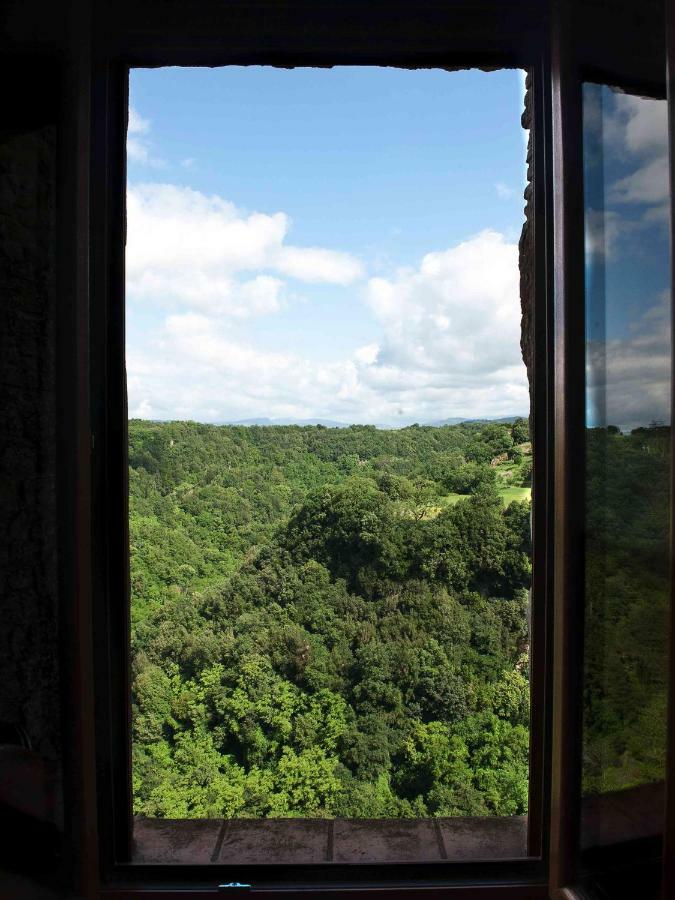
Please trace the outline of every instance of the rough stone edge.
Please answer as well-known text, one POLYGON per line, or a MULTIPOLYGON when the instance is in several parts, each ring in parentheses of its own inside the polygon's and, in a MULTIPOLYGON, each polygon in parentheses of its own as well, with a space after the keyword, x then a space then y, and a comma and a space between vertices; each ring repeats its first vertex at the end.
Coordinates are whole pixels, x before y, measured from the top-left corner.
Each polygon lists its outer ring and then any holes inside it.
POLYGON ((533 330, 534 292, 535 288, 534 277, 534 231, 533 182, 533 102, 532 77, 529 70, 526 75, 525 87, 524 108, 521 118, 522 127, 529 131, 527 151, 527 182, 524 192, 525 205, 524 210, 525 217, 519 241, 519 259, 521 318, 521 339, 520 343, 523 362, 526 366, 530 397, 530 425, 532 425, 533 385, 533 348, 534 334, 533 330))

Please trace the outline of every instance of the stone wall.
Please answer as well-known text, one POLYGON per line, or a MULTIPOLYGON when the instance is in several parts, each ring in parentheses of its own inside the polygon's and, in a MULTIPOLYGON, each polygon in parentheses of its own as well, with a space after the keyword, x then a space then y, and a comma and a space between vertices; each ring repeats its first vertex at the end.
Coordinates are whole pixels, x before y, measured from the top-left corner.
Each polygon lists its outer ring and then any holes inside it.
POLYGON ((3 621, 0 630, 0 720, 3 740, 9 740, 18 726, 56 780, 61 755, 58 656, 55 457, 55 390, 56 134, 51 126, 4 138, 0 144, 0 400, 3 416, 0 434, 0 600, 3 621))
POLYGON ((533 119, 532 112, 533 96, 530 72, 526 78, 525 107, 521 118, 522 127, 529 130, 527 157, 527 183, 524 194, 525 204, 525 218, 519 242, 520 289, 522 318, 521 323, 521 352, 527 371, 530 393, 530 406, 532 410, 533 396, 533 346, 534 340, 533 327, 534 323, 533 316, 535 282, 534 277, 534 222, 533 199, 533 146, 532 131, 533 119))

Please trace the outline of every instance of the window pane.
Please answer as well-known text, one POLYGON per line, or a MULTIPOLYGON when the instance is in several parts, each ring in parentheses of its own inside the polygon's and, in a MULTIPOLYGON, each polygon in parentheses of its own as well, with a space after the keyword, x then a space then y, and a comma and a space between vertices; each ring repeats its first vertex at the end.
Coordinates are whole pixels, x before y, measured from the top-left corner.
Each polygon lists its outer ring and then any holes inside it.
POLYGON ((585 180, 587 425, 586 592, 583 772, 583 845, 593 847, 661 832, 666 731, 670 456, 670 322, 667 142, 666 102, 628 95, 598 84, 584 85, 584 176, 585 180))
POLYGON ((261 862, 353 862, 434 860, 524 856, 528 794, 529 711, 530 495, 529 385, 523 361, 518 243, 522 229, 527 135, 521 127, 523 73, 414 71, 378 68, 284 69, 231 67, 219 70, 133 71, 129 131, 127 290, 133 685, 133 764, 137 859, 261 862))

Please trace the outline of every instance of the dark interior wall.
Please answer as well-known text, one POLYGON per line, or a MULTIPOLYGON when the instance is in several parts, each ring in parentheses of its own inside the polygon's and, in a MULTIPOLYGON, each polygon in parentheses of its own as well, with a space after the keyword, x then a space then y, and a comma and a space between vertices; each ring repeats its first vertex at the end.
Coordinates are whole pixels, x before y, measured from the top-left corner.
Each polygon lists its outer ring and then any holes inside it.
MULTIPOLYGON (((55 401, 56 227, 56 134, 53 125, 5 137, 0 143, 0 389, 3 413, 0 435, 0 600, 3 609, 0 636, 0 724, 22 728, 34 751, 45 761, 47 775, 53 776, 61 758, 58 656, 56 520, 55 401)), ((12 738, 6 730, 0 741, 12 738)))
MULTIPOLYGON (((448 57, 480 53, 487 62, 515 49, 520 57, 537 52, 547 40, 550 0, 415 0, 341 0, 340 4, 326 0, 105 0, 5 0, 0 6, 0 50, 60 53, 67 42, 68 9, 84 2, 93 9, 98 49, 144 64, 165 64, 169 54, 174 64, 221 65, 227 53, 241 61, 263 56, 283 62, 288 56, 300 53, 316 59, 329 52, 342 52, 364 62, 376 50, 386 50, 402 64, 423 52, 441 66, 448 57), (457 25, 450 30, 445 26, 449 9, 457 25)), ((662 81, 665 61, 664 16, 668 0, 561 0, 573 9, 578 55, 582 63, 598 71, 622 70, 624 82, 635 72, 637 81, 662 81)))

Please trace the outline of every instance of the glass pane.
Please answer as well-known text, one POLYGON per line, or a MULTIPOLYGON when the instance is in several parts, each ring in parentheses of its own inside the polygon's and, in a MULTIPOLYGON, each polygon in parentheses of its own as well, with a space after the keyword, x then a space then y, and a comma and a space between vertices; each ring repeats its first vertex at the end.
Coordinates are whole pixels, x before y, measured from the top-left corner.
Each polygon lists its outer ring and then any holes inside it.
POLYGON ((584 89, 584 177, 585 181, 587 426, 586 589, 583 770, 583 845, 590 847, 656 834, 661 832, 666 731, 670 453, 670 387, 669 196, 668 191, 666 102, 624 94, 602 85, 585 84, 584 89))
POLYGON ((402 71, 391 68, 282 69, 230 67, 218 70, 164 69, 132 72, 128 145, 127 346, 130 422, 129 431, 133 686, 133 759, 136 859, 211 862, 376 862, 523 856, 526 851, 529 733, 530 484, 529 389, 523 357, 518 243, 522 228, 527 136, 520 125, 525 84, 521 72, 402 71))

